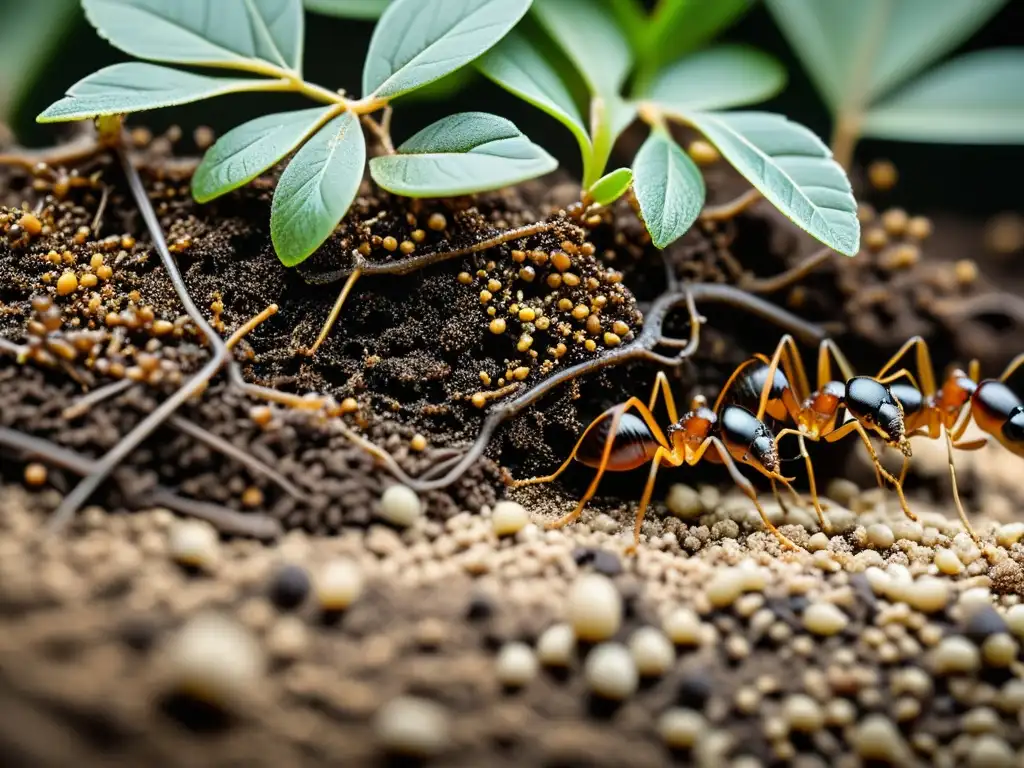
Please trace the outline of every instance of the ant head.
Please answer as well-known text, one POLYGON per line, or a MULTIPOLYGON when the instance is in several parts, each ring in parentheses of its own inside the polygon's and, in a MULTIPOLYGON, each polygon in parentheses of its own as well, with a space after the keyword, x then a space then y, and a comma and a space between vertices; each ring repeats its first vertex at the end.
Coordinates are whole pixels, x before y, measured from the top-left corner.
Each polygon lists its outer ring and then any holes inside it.
POLYGON ((852 378, 846 385, 845 404, 850 412, 863 426, 881 437, 890 445, 899 448, 907 457, 911 455, 910 443, 906 436, 902 407, 889 388, 871 377, 860 376, 852 378))
POLYGON ((1014 410, 1003 425, 1002 430, 1003 436, 1011 443, 1018 445, 1024 445, 1024 406, 1020 406, 1014 410))
POLYGON ((721 412, 721 430, 723 439, 730 448, 734 447, 742 451, 741 457, 734 453, 745 464, 762 468, 769 474, 777 474, 781 466, 773 432, 750 411, 740 406, 731 404, 724 407, 721 412))

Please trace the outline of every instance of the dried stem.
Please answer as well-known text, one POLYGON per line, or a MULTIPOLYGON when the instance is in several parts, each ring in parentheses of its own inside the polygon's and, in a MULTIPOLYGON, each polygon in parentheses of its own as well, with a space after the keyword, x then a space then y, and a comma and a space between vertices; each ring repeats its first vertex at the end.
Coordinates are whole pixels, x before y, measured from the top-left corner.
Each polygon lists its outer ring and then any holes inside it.
POLYGON ((700 214, 699 219, 703 222, 715 222, 729 220, 744 212, 762 199, 761 193, 756 189, 750 189, 735 199, 724 204, 713 206, 706 206, 700 214))
POLYGON ((834 252, 831 248, 826 247, 816 252, 785 272, 769 278, 750 278, 743 281, 740 286, 743 290, 756 294, 766 294, 776 292, 793 284, 806 276, 830 259, 834 252))

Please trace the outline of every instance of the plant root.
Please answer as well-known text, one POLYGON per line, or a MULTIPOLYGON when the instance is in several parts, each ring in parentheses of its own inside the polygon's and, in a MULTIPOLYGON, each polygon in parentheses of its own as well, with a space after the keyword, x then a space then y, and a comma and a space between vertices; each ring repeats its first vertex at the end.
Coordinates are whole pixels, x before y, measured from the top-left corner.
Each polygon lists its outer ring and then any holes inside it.
POLYGON ((786 271, 770 278, 748 278, 740 282, 739 287, 750 293, 762 295, 776 292, 790 286, 808 275, 831 258, 835 252, 829 247, 821 249, 786 271))
MULTIPOLYGON (((130 500, 132 504, 141 507, 162 506, 184 515, 208 521, 222 533, 242 536, 263 540, 274 540, 280 537, 283 531, 279 522, 271 517, 257 513, 244 513, 214 504, 187 499, 168 489, 159 486, 152 491, 130 500)), ((34 458, 82 476, 88 476, 96 471, 99 463, 74 451, 42 439, 0 426, 0 445, 19 452, 27 458, 34 458)))
POLYGON ((762 199, 761 193, 756 189, 750 189, 735 199, 721 205, 707 206, 701 211, 698 219, 702 222, 718 222, 731 220, 754 205, 762 199))

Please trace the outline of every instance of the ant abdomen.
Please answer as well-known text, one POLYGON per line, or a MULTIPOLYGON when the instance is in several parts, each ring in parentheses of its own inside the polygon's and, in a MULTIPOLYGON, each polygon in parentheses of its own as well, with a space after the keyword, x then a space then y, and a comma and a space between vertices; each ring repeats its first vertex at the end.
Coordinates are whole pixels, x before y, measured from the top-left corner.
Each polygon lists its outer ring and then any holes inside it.
POLYGON ((972 415, 976 423, 981 429, 997 438, 1003 445, 1016 454, 1024 456, 1024 407, 1019 396, 1004 383, 997 380, 987 380, 979 384, 971 400, 972 415))
MULTIPOLYGON (((737 380, 729 397, 734 403, 744 406, 752 406, 756 408, 760 400, 767 377, 770 365, 761 361, 751 363, 744 375, 737 380)), ((767 397, 765 411, 776 420, 783 421, 787 418, 787 411, 783 399, 784 393, 791 389, 790 384, 783 371, 777 367, 767 397)))
POLYGON ((909 383, 897 382, 890 385, 890 392, 898 401, 902 407, 905 419, 908 416, 915 415, 921 412, 925 404, 925 398, 921 391, 909 383))
MULTIPOLYGON (((621 413, 615 429, 615 433, 606 469, 613 471, 628 471, 651 461, 660 444, 644 420, 628 411, 621 413)), ((576 459, 585 465, 596 468, 600 466, 615 413, 622 411, 621 406, 614 406, 597 418, 587 430, 576 452, 576 459)))

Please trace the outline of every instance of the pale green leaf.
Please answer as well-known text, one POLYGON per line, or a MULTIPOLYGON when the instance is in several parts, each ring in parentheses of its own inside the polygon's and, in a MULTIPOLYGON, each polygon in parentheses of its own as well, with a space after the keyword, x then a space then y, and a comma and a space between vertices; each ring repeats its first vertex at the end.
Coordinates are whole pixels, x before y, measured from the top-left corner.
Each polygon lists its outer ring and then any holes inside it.
POLYGON ((78 82, 69 89, 66 96, 46 109, 37 119, 40 124, 93 118, 103 115, 123 114, 183 104, 231 93, 264 89, 269 80, 211 77, 140 62, 130 62, 106 67, 78 82))
POLYGON ((430 83, 471 62, 495 45, 516 25, 529 9, 531 0, 394 0, 385 11, 374 30, 364 68, 363 79, 364 97, 392 98, 430 83))
POLYGON ((341 17, 364 20, 373 20, 378 19, 386 8, 390 0, 305 0, 305 7, 312 12, 341 17))
POLYGON ((587 0, 534 0, 534 13, 547 33, 557 42, 585 80, 592 94, 618 94, 631 68, 632 57, 629 44, 616 24, 615 18, 602 4, 587 0))
POLYGON ((582 118, 569 90, 557 72, 534 43, 520 30, 512 30, 502 41, 478 60, 475 64, 485 76, 512 93, 557 119, 571 131, 577 140, 585 157, 590 153, 590 139, 582 118))
POLYGON ((399 147, 397 154, 373 158, 370 162, 371 175, 378 185, 396 194, 411 197, 457 196, 498 189, 549 173, 557 167, 557 161, 527 138, 509 120, 485 113, 471 112, 449 116, 422 130, 399 147))
POLYGON ((333 232, 350 207, 359 189, 365 167, 366 147, 358 116, 346 111, 325 125, 297 152, 281 176, 274 194, 271 211, 271 233, 274 246, 280 260, 287 266, 294 266, 303 261, 319 248, 333 232))
POLYGON ((921 71, 928 65, 966 40, 1004 4, 1007 0, 857 0, 853 2, 822 0, 767 0, 769 9, 825 100, 834 110, 857 111, 921 71))
POLYGON ((77 4, 68 0, 34 0, 30 3, 11 3, 4 8, 0 33, 0 123, 16 111, 24 96, 32 92, 42 70, 62 41, 66 38, 68 31, 79 12, 77 4))
POLYGON ((246 184, 280 161, 319 128, 336 108, 332 106, 268 115, 248 122, 224 134, 207 152, 192 178, 192 192, 196 201, 204 203, 246 184))
POLYGON ((864 134, 879 138, 948 143, 1024 143, 1024 48, 986 50, 964 55, 925 74, 868 111, 863 127, 864 134))
POLYGON ((629 188, 633 179, 633 172, 627 168, 620 168, 607 174, 600 179, 587 190, 587 195, 593 203, 603 206, 610 205, 620 198, 629 188))
POLYGON ((656 248, 665 248, 686 233, 696 220, 703 206, 706 192, 703 177, 698 167, 680 147, 664 132, 656 130, 647 139, 636 156, 633 166, 634 192, 640 207, 643 220, 656 248))
POLYGON ((583 185, 588 186, 596 182, 605 169, 617 139, 621 134, 633 121, 638 113, 636 104, 626 101, 612 91, 606 96, 595 96, 591 102, 591 129, 593 137, 593 148, 590 162, 585 162, 583 185))
POLYGON ((101 35, 116 47, 138 58, 156 61, 197 65, 236 67, 254 59, 297 71, 301 69, 303 41, 303 10, 301 0, 81 0, 87 16, 101 35))
POLYGON ((641 0, 605 0, 615 18, 617 25, 625 34, 635 54, 641 53, 647 41, 649 23, 647 14, 641 0))
POLYGON ((766 100, 779 92, 786 82, 786 71, 774 58, 753 48, 735 45, 723 45, 692 54, 670 65, 659 73, 645 98, 667 107, 683 110, 706 111, 742 106, 766 100))
POLYGON ((685 114, 685 119, 707 137, 736 169, 775 206, 795 223, 826 245, 846 255, 854 255, 859 251, 860 229, 856 213, 857 205, 844 171, 832 158, 829 150, 814 133, 780 115, 762 112, 694 113, 685 114))
POLYGON ((711 40, 723 29, 735 21, 755 4, 754 0, 663 0, 658 4, 650 22, 646 56, 655 59, 657 64, 663 65, 684 54, 695 50, 711 40))

